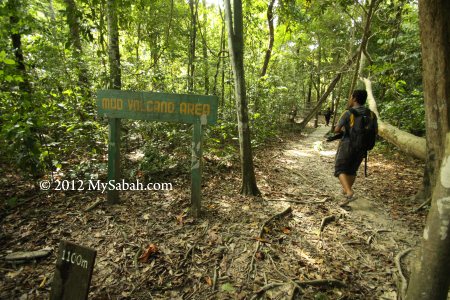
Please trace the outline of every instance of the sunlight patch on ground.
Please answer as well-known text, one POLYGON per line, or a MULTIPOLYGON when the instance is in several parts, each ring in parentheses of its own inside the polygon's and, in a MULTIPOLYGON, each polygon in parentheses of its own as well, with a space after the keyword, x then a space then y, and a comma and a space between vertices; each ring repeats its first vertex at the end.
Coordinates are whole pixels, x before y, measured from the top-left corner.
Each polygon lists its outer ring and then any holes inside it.
POLYGON ((328 151, 319 151, 320 155, 324 156, 333 157, 335 156, 336 152, 336 150, 332 150, 328 151))
POLYGON ((287 151, 286 152, 286 153, 293 156, 304 157, 312 157, 313 155, 307 152, 298 150, 289 150, 287 151))

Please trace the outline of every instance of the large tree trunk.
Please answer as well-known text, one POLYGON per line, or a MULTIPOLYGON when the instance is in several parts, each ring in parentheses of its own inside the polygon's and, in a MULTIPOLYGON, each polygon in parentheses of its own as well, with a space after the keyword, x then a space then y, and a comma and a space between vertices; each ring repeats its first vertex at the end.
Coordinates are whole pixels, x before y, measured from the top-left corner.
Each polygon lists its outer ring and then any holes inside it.
POLYGON ((378 133, 382 138, 395 145, 402 151, 409 155, 420 159, 425 160, 426 152, 426 146, 425 139, 414 135, 402 130, 387 123, 382 120, 380 116, 378 111, 376 102, 374 98, 372 90, 371 81, 366 78, 362 78, 363 83, 364 82, 368 96, 367 101, 370 109, 377 115, 378 121, 378 133))
POLYGON ((241 194, 248 195, 259 195, 260 193, 257 187, 253 163, 249 122, 248 118, 248 114, 243 57, 244 51, 242 2, 239 0, 233 0, 234 17, 231 8, 230 0, 225 0, 225 12, 228 31, 229 49, 232 67, 234 72, 236 105, 237 111, 238 125, 240 149, 242 180, 241 194))
POLYGON ((427 149, 427 165, 431 174, 430 181, 432 189, 432 206, 428 215, 423 237, 421 250, 410 280, 406 299, 425 299, 429 300, 442 299, 447 299, 450 282, 450 234, 449 230, 450 222, 450 42, 450 2, 446 0, 438 0, 430 1, 420 0, 419 5, 419 12, 421 35, 424 96, 426 115, 427 149))

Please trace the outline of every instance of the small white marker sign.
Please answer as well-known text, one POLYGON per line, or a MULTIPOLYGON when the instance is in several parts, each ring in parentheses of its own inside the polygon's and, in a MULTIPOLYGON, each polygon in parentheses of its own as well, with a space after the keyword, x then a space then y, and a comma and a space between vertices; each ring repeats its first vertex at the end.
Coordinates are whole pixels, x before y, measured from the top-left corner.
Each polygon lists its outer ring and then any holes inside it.
POLYGON ((58 254, 55 272, 50 299, 53 300, 68 299, 87 299, 88 297, 90 283, 96 255, 96 250, 77 245, 67 241, 61 241, 58 254))

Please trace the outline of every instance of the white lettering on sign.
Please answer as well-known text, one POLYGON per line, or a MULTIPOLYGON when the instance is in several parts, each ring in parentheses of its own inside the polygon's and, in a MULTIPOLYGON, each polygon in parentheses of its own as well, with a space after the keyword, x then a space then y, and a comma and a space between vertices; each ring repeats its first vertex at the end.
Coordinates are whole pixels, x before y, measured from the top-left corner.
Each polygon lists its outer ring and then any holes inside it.
POLYGON ((67 253, 65 249, 63 251, 62 260, 81 267, 87 270, 88 264, 87 260, 83 258, 80 254, 76 253, 71 253, 71 251, 67 251, 67 253))

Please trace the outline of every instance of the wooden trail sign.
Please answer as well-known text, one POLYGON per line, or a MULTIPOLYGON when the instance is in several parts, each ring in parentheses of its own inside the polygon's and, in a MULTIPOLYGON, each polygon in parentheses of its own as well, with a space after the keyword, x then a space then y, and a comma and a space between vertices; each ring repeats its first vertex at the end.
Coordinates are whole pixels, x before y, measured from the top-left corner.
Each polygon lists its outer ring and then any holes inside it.
MULTIPOLYGON (((109 118, 108 166, 108 181, 120 182, 120 118, 128 119, 172 122, 194 124, 192 147, 191 180, 191 207, 193 215, 197 217, 200 213, 201 201, 201 168, 202 146, 202 125, 215 124, 217 120, 218 102, 218 96, 211 96, 187 94, 174 94, 149 92, 112 90, 101 90, 97 92, 97 106, 99 115, 109 118)), ((119 201, 119 197, 118 190, 108 190, 107 197, 109 202, 114 203, 119 201)))
POLYGON ((50 299, 53 300, 59 300, 64 299, 71 300, 75 299, 80 300, 88 298, 89 288, 96 255, 96 250, 80 246, 70 242, 62 241, 60 243, 56 266, 52 287, 50 299))

